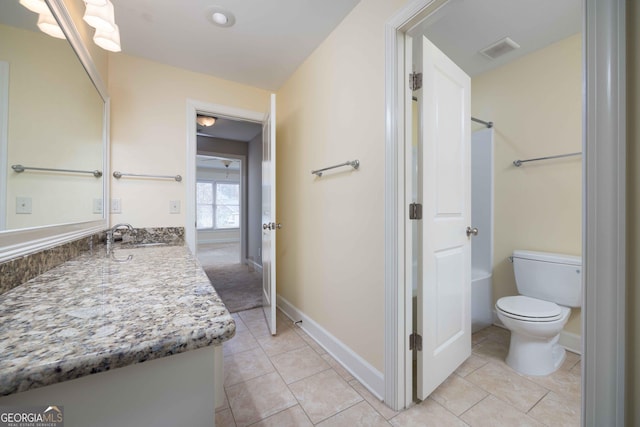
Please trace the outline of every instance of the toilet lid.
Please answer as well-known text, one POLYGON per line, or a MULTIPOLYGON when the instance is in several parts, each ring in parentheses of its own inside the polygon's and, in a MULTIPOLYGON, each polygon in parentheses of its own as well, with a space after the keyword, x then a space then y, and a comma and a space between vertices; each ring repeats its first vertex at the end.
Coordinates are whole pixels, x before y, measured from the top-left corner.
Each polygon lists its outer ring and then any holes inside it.
POLYGON ((504 312, 521 318, 544 319, 551 320, 549 319, 559 317, 562 313, 560 306, 554 303, 533 298, 524 296, 508 296, 499 299, 496 304, 499 309, 504 312))

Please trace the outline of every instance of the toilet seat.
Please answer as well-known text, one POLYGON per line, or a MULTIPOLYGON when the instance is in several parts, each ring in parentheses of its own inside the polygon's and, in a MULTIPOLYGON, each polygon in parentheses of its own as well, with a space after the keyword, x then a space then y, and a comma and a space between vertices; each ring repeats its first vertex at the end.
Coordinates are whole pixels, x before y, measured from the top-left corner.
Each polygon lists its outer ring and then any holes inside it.
POLYGON ((511 296, 500 298, 496 304, 496 308, 506 316, 518 320, 533 322, 551 322, 559 320, 563 314, 561 307, 554 303, 520 295, 518 296, 511 296))

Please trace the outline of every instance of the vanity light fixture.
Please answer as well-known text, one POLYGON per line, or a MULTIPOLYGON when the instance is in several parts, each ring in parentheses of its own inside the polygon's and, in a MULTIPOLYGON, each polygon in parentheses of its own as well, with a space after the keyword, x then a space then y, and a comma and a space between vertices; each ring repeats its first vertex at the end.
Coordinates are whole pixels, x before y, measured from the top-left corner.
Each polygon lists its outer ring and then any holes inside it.
POLYGON ((211 126, 216 123, 216 118, 214 117, 207 116, 201 115, 197 115, 197 117, 196 122, 201 126, 207 127, 211 126))
POLYGON ((108 51, 115 52, 120 52, 121 50, 119 29, 117 25, 114 25, 115 29, 114 31, 109 31, 100 29, 96 29, 93 39, 94 43, 100 47, 108 51))
POLYGON ((86 3, 86 7, 83 19, 86 23, 97 30, 110 31, 115 31, 116 29, 114 14, 114 7, 111 1, 107 0, 101 7, 90 2, 86 3))
POLYGON ((19 4, 20 4, 29 10, 33 12, 38 14, 47 13, 51 14, 48 6, 44 0, 19 0, 19 4))
POLYGON ((66 37, 64 33, 55 19, 49 10, 47 9, 46 13, 40 13, 38 18, 37 25, 40 30, 46 34, 55 38, 66 39, 66 37))

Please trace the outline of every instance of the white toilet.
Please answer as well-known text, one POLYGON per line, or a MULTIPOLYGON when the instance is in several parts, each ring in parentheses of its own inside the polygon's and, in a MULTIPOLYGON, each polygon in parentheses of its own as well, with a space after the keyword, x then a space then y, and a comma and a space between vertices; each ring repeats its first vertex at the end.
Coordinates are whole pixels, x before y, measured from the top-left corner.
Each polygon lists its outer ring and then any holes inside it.
POLYGON ((559 335, 567 321, 571 311, 569 307, 580 307, 582 300, 582 264, 581 257, 561 254, 518 250, 513 252, 513 264, 517 288, 520 295, 500 298, 495 305, 498 317, 511 332, 510 348, 505 362, 518 372, 528 375, 542 376, 550 374, 559 368, 565 359, 565 349, 558 344, 559 335))

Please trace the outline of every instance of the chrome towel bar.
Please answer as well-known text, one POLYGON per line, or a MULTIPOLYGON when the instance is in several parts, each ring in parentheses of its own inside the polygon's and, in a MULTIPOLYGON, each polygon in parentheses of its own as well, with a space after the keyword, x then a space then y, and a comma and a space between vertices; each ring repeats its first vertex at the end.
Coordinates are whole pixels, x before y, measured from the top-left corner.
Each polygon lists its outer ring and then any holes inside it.
POLYGON ((94 177, 98 178, 102 176, 102 172, 98 170, 91 171, 79 170, 62 169, 54 168, 29 167, 18 164, 11 166, 14 171, 18 173, 24 172, 26 170, 48 171, 57 172, 80 173, 92 174, 94 177))
POLYGON ((582 152, 578 152, 574 153, 565 154, 549 156, 544 157, 528 159, 524 160, 517 160, 513 161, 513 163, 516 167, 520 167, 523 163, 528 162, 544 160, 574 156, 582 155, 582 152))
POLYGON ((311 173, 316 175, 319 177, 321 177, 324 171, 340 167, 346 166, 350 166, 354 168, 354 169, 358 169, 360 164, 358 160, 354 160, 352 161, 348 161, 344 163, 339 164, 316 170, 312 171, 311 172, 311 173))
POLYGON ((178 182, 182 182, 182 178, 181 175, 155 175, 141 174, 123 173, 118 171, 114 171, 113 176, 117 179, 119 179, 124 176, 135 177, 151 178, 172 179, 178 182))

